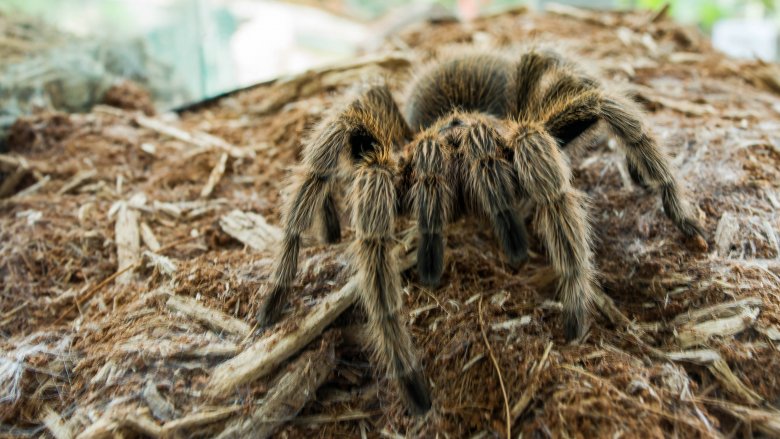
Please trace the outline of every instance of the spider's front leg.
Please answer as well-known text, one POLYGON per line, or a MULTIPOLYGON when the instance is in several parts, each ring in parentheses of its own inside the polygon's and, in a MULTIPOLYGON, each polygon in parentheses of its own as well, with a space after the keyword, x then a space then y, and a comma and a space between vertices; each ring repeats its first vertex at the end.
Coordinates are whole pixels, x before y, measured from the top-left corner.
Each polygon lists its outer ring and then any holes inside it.
POLYGON ((277 321, 288 300, 289 291, 296 274, 302 233, 309 229, 316 217, 323 221, 324 240, 329 243, 340 239, 340 226, 333 191, 339 164, 346 156, 360 157, 377 142, 387 145, 401 144, 408 136, 409 129, 399 111, 387 87, 381 85, 371 87, 356 99, 334 112, 331 117, 324 119, 314 131, 310 140, 306 142, 303 153, 303 171, 285 209, 284 220, 284 234, 265 298, 258 312, 257 319, 261 326, 267 326, 277 321))
POLYGON ((423 414, 430 409, 431 399, 424 375, 415 354, 412 340, 401 318, 401 286, 397 255, 393 252, 396 197, 396 190, 392 179, 398 170, 387 148, 369 153, 359 159, 349 197, 352 208, 352 224, 355 230, 355 239, 352 245, 352 252, 361 290, 361 299, 367 313, 370 336, 378 360, 385 366, 390 377, 398 382, 399 389, 409 411, 415 414, 423 414))
POLYGON ((412 210, 417 218, 418 240, 417 268, 420 281, 424 286, 435 287, 439 285, 444 265, 444 228, 450 218, 454 194, 452 187, 452 181, 455 177, 450 146, 443 142, 436 130, 430 130, 423 133, 412 143, 409 169, 411 185, 408 195, 412 210))
POLYGON ((563 305, 564 326, 566 338, 570 340, 582 336, 587 328, 587 319, 592 307, 594 292, 594 269, 590 244, 590 231, 585 204, 585 196, 571 186, 571 172, 554 139, 540 123, 520 122, 510 138, 510 146, 515 149, 514 164, 523 188, 536 205, 535 222, 537 231, 543 236, 553 267, 559 277, 558 293, 563 305))
POLYGON ((514 202, 517 198, 518 190, 511 165, 506 159, 506 148, 505 141, 494 127, 493 122, 484 116, 473 114, 464 116, 465 122, 459 131, 457 140, 463 159, 462 177, 465 190, 471 202, 490 220, 497 238, 503 249, 509 265, 515 268, 527 258, 528 254, 527 234, 524 223, 519 216, 514 202))
POLYGON ((325 223, 326 239, 334 237, 336 227, 340 236, 340 228, 331 193, 333 182, 336 176, 338 161, 344 145, 348 142, 349 128, 339 116, 323 122, 314 137, 313 141, 305 146, 303 162, 304 172, 293 191, 293 195, 286 208, 284 223, 284 233, 280 250, 275 263, 266 296, 258 312, 257 319, 261 326, 267 326, 278 320, 284 307, 287 303, 291 285, 296 275, 302 233, 310 228, 316 215, 320 212, 325 223))

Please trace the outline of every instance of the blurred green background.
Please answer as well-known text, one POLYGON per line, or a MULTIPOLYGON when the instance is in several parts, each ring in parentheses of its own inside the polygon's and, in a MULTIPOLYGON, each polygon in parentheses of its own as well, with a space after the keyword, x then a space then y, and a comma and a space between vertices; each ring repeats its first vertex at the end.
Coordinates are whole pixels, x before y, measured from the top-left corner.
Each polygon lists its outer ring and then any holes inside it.
MULTIPOLYGON (((30 104, 56 106, 41 90, 53 87, 47 81, 56 76, 72 76, 56 86, 67 91, 86 88, 91 90, 83 100, 72 92, 62 99, 67 110, 80 110, 90 98, 98 95, 115 81, 128 78, 151 90, 159 108, 166 109, 196 101, 244 86, 354 56, 362 50, 371 50, 365 42, 376 38, 375 29, 384 18, 400 11, 437 5, 462 18, 523 5, 542 11, 550 0, 431 0, 427 1, 395 0, 300 0, 278 1, 244 0, 0 0, 0 38, 22 38, 26 26, 34 29, 36 21, 62 33, 53 41, 31 41, 45 33, 32 30, 23 42, 33 48, 25 57, 9 57, 0 53, 0 98, 4 92, 10 100, 0 112, 0 124, 29 109, 30 104), (11 27, 20 17, 31 18, 32 22, 11 27), (78 80, 70 72, 77 72, 86 79, 78 80)), ((780 26, 780 9, 775 0, 559 0, 555 2, 584 7, 615 9, 640 8, 658 10, 669 2, 671 16, 680 22, 697 25, 705 32, 712 32, 716 46, 733 55, 778 59, 777 30, 780 26)))

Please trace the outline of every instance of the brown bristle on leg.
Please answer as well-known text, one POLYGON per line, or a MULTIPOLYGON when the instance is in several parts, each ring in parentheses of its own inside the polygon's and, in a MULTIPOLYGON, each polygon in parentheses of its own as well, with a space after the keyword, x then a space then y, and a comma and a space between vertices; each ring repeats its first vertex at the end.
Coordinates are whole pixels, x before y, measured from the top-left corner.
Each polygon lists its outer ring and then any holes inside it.
POLYGON ((565 335, 570 340, 582 336, 587 326, 587 319, 593 304, 594 270, 590 245, 590 233, 584 195, 570 186, 571 172, 553 138, 538 124, 523 122, 518 125, 511 144, 516 149, 515 164, 522 186, 536 204, 535 224, 538 233, 543 236, 554 270, 559 275, 558 292, 563 308, 565 335))
POLYGON ((695 216, 695 212, 685 199, 677 181, 671 170, 668 156, 658 146, 656 141, 642 124, 637 107, 627 99, 606 97, 601 104, 602 116, 621 140, 626 150, 627 159, 637 171, 643 181, 654 187, 660 189, 665 214, 686 236, 699 242, 706 242, 704 232, 695 216))
POLYGON ((490 220, 496 237, 506 256, 509 266, 516 267, 528 258, 527 232, 517 213, 514 204, 517 194, 512 165, 503 158, 504 140, 494 128, 487 121, 476 115, 472 115, 466 118, 467 122, 460 131, 460 150, 463 157, 463 179, 466 191, 472 204, 490 220))
POLYGON ((421 374, 411 338, 400 316, 401 304, 401 286, 396 255, 392 251, 395 218, 394 211, 396 200, 395 188, 393 184, 393 162, 387 155, 379 153, 374 162, 358 164, 349 197, 353 208, 352 222, 356 236, 352 248, 354 264, 361 287, 361 300, 368 317, 368 329, 376 357, 385 367, 389 376, 399 384, 399 389, 407 401, 409 411, 416 414, 424 413, 430 406, 430 395, 421 374))
POLYGON ((409 201, 417 218, 418 234, 418 256, 417 263, 419 279, 422 284, 431 287, 437 287, 440 281, 444 265, 444 241, 443 230, 450 216, 453 195, 451 187, 453 175, 451 151, 448 146, 439 141, 433 133, 426 133, 415 141, 411 161, 412 185, 409 195, 409 201))

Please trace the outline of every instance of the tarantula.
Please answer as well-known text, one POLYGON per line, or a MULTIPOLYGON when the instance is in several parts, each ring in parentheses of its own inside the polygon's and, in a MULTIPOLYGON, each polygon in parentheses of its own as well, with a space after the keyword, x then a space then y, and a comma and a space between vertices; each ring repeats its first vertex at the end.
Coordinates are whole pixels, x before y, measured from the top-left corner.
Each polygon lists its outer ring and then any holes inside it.
POLYGON ((341 182, 347 181, 354 240, 350 248, 376 356, 397 383, 406 406, 411 413, 424 414, 431 406, 431 395, 408 332, 400 316, 401 282, 393 247, 396 215, 410 211, 417 220, 418 236, 417 270, 421 283, 432 288, 439 284, 444 266, 444 227, 464 211, 479 213, 489 221, 510 266, 516 266, 527 258, 528 243, 524 220, 518 212, 518 203, 529 200, 535 208, 534 227, 542 238, 558 280, 558 291, 563 307, 565 335, 570 340, 584 333, 595 286, 585 195, 571 186, 571 171, 561 150, 592 127, 606 126, 623 143, 631 176, 639 185, 659 190, 665 213, 687 237, 703 237, 702 230, 681 193, 667 157, 648 130, 636 105, 621 93, 610 92, 598 80, 555 52, 531 49, 516 60, 499 54, 472 54, 448 58, 425 69, 412 83, 405 119, 385 84, 371 86, 356 98, 335 109, 314 130, 304 149, 302 171, 286 209, 283 242, 258 318, 262 326, 278 321, 295 276, 302 233, 319 220, 326 243, 339 241, 341 232, 335 195, 341 182))

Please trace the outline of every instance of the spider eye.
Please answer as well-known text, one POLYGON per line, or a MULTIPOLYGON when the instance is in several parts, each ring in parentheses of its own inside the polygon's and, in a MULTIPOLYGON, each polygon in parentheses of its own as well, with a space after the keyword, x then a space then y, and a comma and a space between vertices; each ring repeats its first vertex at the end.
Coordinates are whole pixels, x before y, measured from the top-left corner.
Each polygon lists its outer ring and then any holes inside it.
POLYGON ((368 133, 366 130, 360 129, 361 130, 356 130, 351 133, 349 138, 349 142, 351 149, 351 156, 354 161, 358 161, 364 158, 367 153, 373 151, 377 142, 375 137, 368 133))

